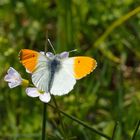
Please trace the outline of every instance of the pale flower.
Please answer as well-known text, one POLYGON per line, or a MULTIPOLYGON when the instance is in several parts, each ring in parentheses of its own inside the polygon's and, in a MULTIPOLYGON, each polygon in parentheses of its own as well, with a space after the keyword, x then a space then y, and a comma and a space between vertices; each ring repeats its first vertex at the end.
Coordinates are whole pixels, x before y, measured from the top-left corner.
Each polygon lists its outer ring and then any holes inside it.
POLYGON ((4 78, 5 81, 8 82, 8 86, 11 88, 12 88, 16 87, 20 85, 27 86, 29 84, 28 80, 22 79, 21 75, 17 72, 14 68, 10 67, 7 72, 6 76, 4 78))
POLYGON ((39 97, 39 99, 43 102, 48 103, 49 102, 51 98, 50 94, 42 91, 40 91, 36 88, 32 87, 28 87, 27 89, 26 87, 26 94, 31 97, 39 97))

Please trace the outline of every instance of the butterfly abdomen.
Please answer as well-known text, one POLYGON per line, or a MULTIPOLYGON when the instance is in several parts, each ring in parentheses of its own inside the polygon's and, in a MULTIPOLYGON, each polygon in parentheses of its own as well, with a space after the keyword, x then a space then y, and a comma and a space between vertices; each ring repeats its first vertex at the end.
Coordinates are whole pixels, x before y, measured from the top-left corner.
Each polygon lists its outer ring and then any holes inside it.
POLYGON ((55 73, 59 71, 60 67, 60 61, 59 61, 56 59, 55 59, 51 61, 49 65, 50 71, 49 81, 48 85, 49 83, 48 88, 49 93, 50 92, 53 82, 55 75, 55 73))
POLYGON ((50 68, 52 72, 58 71, 60 67, 60 62, 58 60, 54 59, 54 61, 53 59, 51 63, 50 61, 50 68))

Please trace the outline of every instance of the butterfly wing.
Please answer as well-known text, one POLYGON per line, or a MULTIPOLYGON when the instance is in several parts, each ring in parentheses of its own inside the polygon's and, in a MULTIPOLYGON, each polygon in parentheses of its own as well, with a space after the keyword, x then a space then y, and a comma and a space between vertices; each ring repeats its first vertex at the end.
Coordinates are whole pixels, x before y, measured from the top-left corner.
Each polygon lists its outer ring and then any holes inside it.
POLYGON ((22 49, 19 54, 20 60, 21 62, 27 70, 28 71, 32 74, 32 81, 35 86, 40 90, 42 91, 46 91, 47 93, 48 89, 49 75, 48 65, 48 61, 49 61, 47 57, 41 53, 31 50, 27 49, 22 49))
POLYGON ((73 75, 77 80, 82 78, 86 76, 88 74, 89 74, 96 68, 97 64, 96 60, 90 57, 83 56, 80 56, 76 57, 72 57, 67 59, 62 63, 64 63, 63 65, 71 75, 73 75))
POLYGON ((53 82, 52 83, 51 90, 50 88, 50 93, 54 95, 62 95, 66 94, 71 91, 76 83, 76 81, 73 75, 72 75, 67 72, 67 68, 66 70, 62 65, 61 68, 58 72, 55 73, 53 82))
POLYGON ((20 61, 29 73, 33 73, 36 68, 37 68, 37 65, 41 59, 41 61, 46 61, 46 60, 45 56, 44 56, 38 52, 32 50, 26 49, 22 49, 19 54, 20 61))
POLYGON ((51 90, 51 94, 56 95, 62 95, 66 94, 72 90, 76 82, 76 80, 80 79, 84 77, 88 74, 90 73, 96 68, 97 64, 95 59, 88 57, 78 56, 80 57, 73 57, 65 59, 61 62, 61 67, 60 71, 58 71, 55 75, 51 90))
POLYGON ((30 73, 32 73, 32 81, 35 86, 40 90, 47 92, 49 91, 51 94, 56 95, 62 95, 66 94, 72 90, 75 84, 77 79, 81 79, 82 78, 91 72, 97 67, 96 60, 92 59, 94 58, 86 57, 75 57, 67 58, 62 60, 60 70, 56 70, 51 84, 51 88, 49 87, 50 77, 49 61, 47 57, 42 54, 35 51, 30 50, 26 49, 22 49, 20 53, 20 58, 21 62, 30 73))
POLYGON ((43 63, 44 62, 39 62, 38 65, 37 69, 33 72, 32 77, 32 81, 33 83, 39 90, 44 91, 48 93, 49 78, 49 74, 50 74, 48 69, 48 65, 47 62, 43 63))

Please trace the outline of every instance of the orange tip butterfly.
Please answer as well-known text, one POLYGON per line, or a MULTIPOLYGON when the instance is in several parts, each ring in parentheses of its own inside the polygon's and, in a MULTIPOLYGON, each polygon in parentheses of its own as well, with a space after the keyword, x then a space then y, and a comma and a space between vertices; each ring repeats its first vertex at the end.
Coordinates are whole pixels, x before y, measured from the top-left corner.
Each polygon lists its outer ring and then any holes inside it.
POLYGON ((38 88, 36 89, 55 95, 62 95, 66 94, 71 91, 76 83, 76 80, 80 79, 84 77, 88 74, 90 73, 96 68, 97 64, 96 60, 90 57, 83 56, 69 57, 69 52, 63 52, 59 54, 54 55, 54 54, 50 52, 44 53, 46 52, 39 52, 32 50, 26 49, 22 49, 19 54, 20 60, 20 61, 26 69, 27 72, 31 73, 31 76, 33 84, 38 88))

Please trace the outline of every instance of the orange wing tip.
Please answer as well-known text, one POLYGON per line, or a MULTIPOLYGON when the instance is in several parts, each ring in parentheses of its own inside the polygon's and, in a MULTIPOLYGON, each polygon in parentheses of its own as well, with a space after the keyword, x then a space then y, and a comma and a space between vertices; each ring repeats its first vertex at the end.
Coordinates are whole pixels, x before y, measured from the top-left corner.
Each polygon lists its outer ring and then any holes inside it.
POLYGON ((88 57, 76 57, 74 61, 74 71, 75 77, 76 79, 80 79, 91 73, 97 66, 97 63, 95 59, 88 57))
POLYGON ((19 53, 19 57, 20 61, 24 67, 25 67, 28 72, 29 73, 31 73, 35 70, 37 63, 38 58, 39 54, 38 56, 39 53, 35 51, 27 49, 22 49, 19 53))
POLYGON ((93 60, 93 64, 92 62, 91 71, 90 69, 88 73, 88 70, 87 73, 86 73, 81 77, 77 78, 80 79, 86 76, 92 72, 94 71, 94 70, 97 66, 97 62, 94 58, 93 60))
POLYGON ((94 59, 93 58, 94 63, 93 61, 93 69, 92 72, 97 66, 97 61, 94 59))
POLYGON ((29 51, 33 51, 32 50, 26 49, 21 49, 19 52, 18 56, 20 61, 21 62, 24 58, 24 56, 28 54, 29 51))
POLYGON ((21 49, 18 55, 20 61, 21 63, 23 51, 25 49, 21 49))

